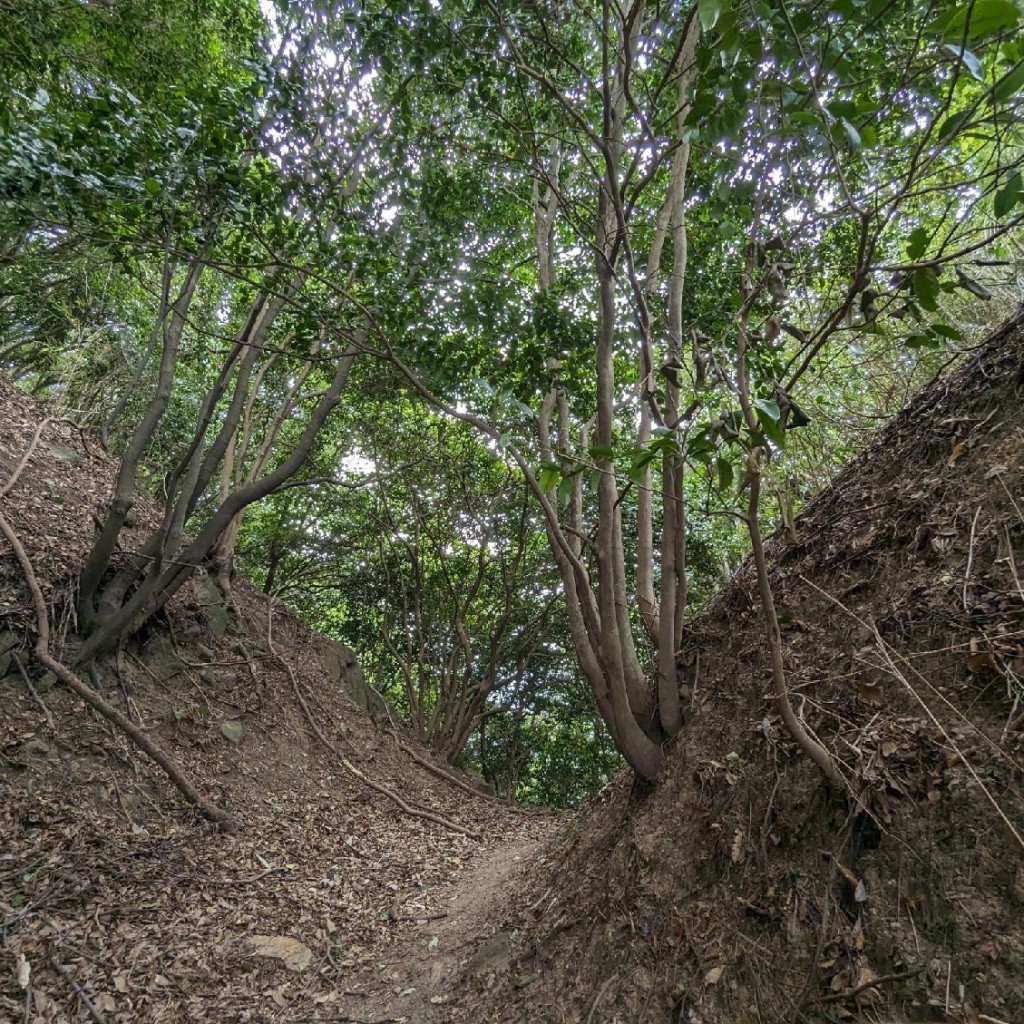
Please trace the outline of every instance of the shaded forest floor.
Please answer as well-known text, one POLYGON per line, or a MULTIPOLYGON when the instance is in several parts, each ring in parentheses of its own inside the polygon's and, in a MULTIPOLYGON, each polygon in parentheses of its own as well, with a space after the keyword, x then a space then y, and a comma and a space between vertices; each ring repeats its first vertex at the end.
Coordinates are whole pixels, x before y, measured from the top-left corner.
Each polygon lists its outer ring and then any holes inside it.
MULTIPOLYGON (((327 681, 313 636, 283 609, 273 609, 273 655, 266 599, 240 584, 241 629, 213 638, 200 582, 186 589, 161 622, 105 671, 105 695, 147 726, 244 828, 224 837, 193 818, 162 778, 73 696, 28 667, 29 608, 15 565, 0 558, 1 653, 20 652, 32 689, 12 657, 0 664, 4 699, 0 711, 0 1019, 39 1021, 473 1022, 579 1021, 588 1024, 840 1024, 845 1021, 1022 1024, 1024 1015, 1024 337, 1020 318, 962 366, 926 389, 798 520, 796 544, 777 537, 769 551, 790 680, 799 713, 839 760, 850 789, 834 795, 786 736, 768 699, 769 670, 752 566, 746 564, 690 627, 678 663, 690 710, 658 787, 643 790, 622 775, 571 819, 519 810, 441 783, 327 681), (316 740, 295 691, 349 765, 452 827, 404 813, 316 740)), ((110 465, 65 424, 50 424, 42 434, 47 447, 3 504, 44 578, 58 632, 74 630, 70 587, 108 488, 110 465)), ((28 445, 43 409, 1 381, 0 475, 5 479, 28 445)))

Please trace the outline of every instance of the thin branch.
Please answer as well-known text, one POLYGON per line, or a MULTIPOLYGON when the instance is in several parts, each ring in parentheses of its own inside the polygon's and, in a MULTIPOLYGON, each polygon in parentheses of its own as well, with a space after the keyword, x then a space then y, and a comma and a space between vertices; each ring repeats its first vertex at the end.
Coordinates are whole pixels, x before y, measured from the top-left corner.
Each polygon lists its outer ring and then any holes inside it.
POLYGON ((55 957, 51 956, 47 962, 70 986, 96 1024, 106 1024, 106 1020, 91 1001, 74 978, 70 974, 58 961, 55 957))

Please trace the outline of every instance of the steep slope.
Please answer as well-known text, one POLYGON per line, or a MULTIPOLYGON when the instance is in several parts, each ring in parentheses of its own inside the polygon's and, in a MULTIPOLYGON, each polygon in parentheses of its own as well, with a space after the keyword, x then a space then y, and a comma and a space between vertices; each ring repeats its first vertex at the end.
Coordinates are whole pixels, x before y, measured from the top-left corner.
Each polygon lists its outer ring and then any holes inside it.
MULTIPOLYGON (((776 538, 770 550, 793 699, 803 718, 840 761, 850 792, 836 799, 783 732, 769 702, 770 672, 753 566, 746 563, 689 630, 679 662, 691 709, 661 782, 652 792, 640 792, 624 776, 582 810, 569 835, 548 848, 548 867, 518 899, 504 926, 517 934, 510 967, 476 1020, 623 1022, 913 1021, 1024 1022, 1024 435, 1024 316, 1018 316, 961 367, 931 384, 801 516, 795 545, 776 538)), ((467 978, 463 1007, 481 998, 467 978)))
MULTIPOLYGON (((238 819, 240 830, 223 836, 186 806, 158 769, 132 749, 125 737, 32 663, 33 613, 24 582, 7 544, 0 544, 0 1021, 214 1022, 336 1019, 344 1006, 382 1005, 408 987, 393 960, 429 947, 440 968, 427 982, 437 987, 490 936, 482 894, 469 915, 449 906, 451 893, 480 866, 486 877, 512 866, 558 825, 557 816, 529 813, 449 785, 412 760, 387 722, 375 723, 332 682, 321 661, 322 642, 283 608, 239 582, 241 627, 225 632, 209 588, 200 577, 169 606, 168 613, 100 673, 102 695, 171 752, 199 788, 238 819)), ((0 507, 28 550, 46 597, 57 641, 74 641, 73 590, 114 472, 114 464, 71 424, 46 421, 46 408, 0 377, 0 489, 39 441, 0 507)), ((135 511, 140 532, 157 511, 142 500, 135 511)))

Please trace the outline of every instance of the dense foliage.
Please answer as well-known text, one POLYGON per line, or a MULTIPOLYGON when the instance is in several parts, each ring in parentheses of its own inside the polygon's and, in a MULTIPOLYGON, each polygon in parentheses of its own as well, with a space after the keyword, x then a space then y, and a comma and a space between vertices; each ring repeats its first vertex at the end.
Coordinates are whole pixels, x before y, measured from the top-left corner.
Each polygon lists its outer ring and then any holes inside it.
MULTIPOLYGON (((793 531, 793 515, 921 381, 1020 298, 1024 82, 1021 7, 1013 0, 825 0, 679 3, 289 2, 0 2, 0 365, 100 434, 122 461, 121 478, 81 586, 82 659, 102 658, 163 605, 199 563, 215 574, 229 603, 236 552, 249 576, 360 653, 371 680, 444 758, 473 765, 503 790, 532 800, 577 803, 615 768, 615 746, 641 775, 653 776, 682 716, 675 659, 686 619, 766 530, 793 531), (164 502, 164 522, 134 558, 120 558, 117 542, 140 484, 164 502)), ((775 674, 775 697, 787 726, 785 676, 775 674)), ((771 594, 762 593, 771 641, 771 594)))

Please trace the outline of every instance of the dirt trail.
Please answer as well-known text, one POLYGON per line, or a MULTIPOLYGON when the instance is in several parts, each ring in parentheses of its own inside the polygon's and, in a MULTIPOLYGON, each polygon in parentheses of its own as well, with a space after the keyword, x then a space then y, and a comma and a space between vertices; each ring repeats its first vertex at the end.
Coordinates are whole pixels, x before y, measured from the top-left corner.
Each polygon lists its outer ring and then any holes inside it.
POLYGON ((361 1024, 425 1024, 459 1019, 451 1003, 453 982, 460 978, 476 979, 487 988, 510 967, 511 936, 497 928, 512 893, 527 881, 531 866, 548 840, 534 838, 503 843, 486 850, 458 879, 427 894, 422 921, 406 941, 391 949, 373 971, 365 970, 347 985, 340 1020, 361 1024))
MULTIPOLYGON (((105 695, 169 751, 198 789, 236 816, 243 827, 224 836, 196 822, 162 772, 32 660, 33 618, 21 571, 0 542, 0 980, 0 1019, 62 1024, 83 1018, 84 999, 107 1024, 297 1024, 301 1021, 474 1021, 457 1013, 467 964, 469 989, 493 985, 509 963, 507 938, 492 934, 507 908, 519 871, 566 819, 477 797, 440 781, 398 736, 383 730, 349 698, 323 658, 325 641, 280 605, 274 612, 273 649, 267 632, 267 600, 239 578, 234 587, 240 616, 231 631, 217 632, 198 581, 184 587, 157 623, 100 673, 105 695), (404 807, 381 797, 381 788, 402 796, 404 807)), ((74 588, 92 542, 92 524, 108 497, 117 467, 70 425, 46 420, 48 410, 0 373, 0 482, 6 481, 42 431, 17 485, 3 497, 3 512, 22 540, 53 610, 55 638, 69 628, 74 588)), ((136 506, 140 531, 159 525, 159 510, 141 496, 136 506)))

